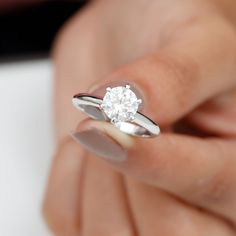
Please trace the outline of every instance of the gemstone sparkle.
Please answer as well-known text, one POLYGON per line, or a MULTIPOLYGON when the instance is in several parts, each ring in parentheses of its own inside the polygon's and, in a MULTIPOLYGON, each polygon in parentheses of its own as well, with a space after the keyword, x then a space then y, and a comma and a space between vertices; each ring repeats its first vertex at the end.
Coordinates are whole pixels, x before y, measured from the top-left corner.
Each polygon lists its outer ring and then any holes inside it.
POLYGON ((111 121, 111 122, 116 123, 122 122, 131 121, 134 119, 136 113, 137 113, 140 102, 141 104, 141 99, 137 99, 135 93, 131 90, 129 85, 124 86, 126 87, 120 86, 111 88, 107 88, 107 91, 104 97, 102 102, 101 107, 104 112, 111 121))

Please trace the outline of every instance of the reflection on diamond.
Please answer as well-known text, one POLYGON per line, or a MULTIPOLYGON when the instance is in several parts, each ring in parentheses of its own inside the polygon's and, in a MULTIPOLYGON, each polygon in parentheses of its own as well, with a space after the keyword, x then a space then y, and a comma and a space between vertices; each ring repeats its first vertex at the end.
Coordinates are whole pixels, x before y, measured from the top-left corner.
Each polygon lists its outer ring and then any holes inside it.
POLYGON ((138 109, 139 103, 140 105, 141 100, 136 97, 135 93, 131 90, 130 90, 129 86, 123 87, 124 86, 120 86, 116 87, 107 89, 107 91, 103 99, 102 105, 101 106, 104 112, 113 123, 129 121, 132 121, 138 109))

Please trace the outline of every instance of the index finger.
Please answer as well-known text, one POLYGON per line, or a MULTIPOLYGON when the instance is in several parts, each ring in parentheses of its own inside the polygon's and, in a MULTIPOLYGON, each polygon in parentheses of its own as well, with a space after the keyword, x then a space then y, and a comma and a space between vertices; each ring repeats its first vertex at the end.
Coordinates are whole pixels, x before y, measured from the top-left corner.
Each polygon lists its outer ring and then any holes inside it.
POLYGON ((166 126, 181 118, 204 101, 211 97, 228 90, 236 83, 234 75, 236 70, 235 63, 236 43, 234 30, 219 17, 214 17, 200 22, 196 22, 182 29, 176 31, 166 38, 166 43, 157 51, 120 68, 113 73, 108 75, 101 83, 106 85, 126 81, 143 94, 145 103, 144 112, 149 115, 162 126, 166 126))

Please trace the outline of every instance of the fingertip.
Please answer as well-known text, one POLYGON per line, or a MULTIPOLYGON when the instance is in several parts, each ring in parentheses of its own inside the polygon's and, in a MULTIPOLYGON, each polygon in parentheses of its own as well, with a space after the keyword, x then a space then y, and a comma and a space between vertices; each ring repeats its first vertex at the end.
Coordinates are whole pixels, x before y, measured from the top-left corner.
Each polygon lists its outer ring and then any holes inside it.
POLYGON ((115 127, 111 124, 106 122, 97 121, 88 119, 80 123, 75 131, 72 135, 73 138, 86 149, 91 152, 96 154, 96 156, 101 157, 107 160, 118 162, 123 161, 127 158, 127 151, 134 143, 133 138, 121 132, 115 127))

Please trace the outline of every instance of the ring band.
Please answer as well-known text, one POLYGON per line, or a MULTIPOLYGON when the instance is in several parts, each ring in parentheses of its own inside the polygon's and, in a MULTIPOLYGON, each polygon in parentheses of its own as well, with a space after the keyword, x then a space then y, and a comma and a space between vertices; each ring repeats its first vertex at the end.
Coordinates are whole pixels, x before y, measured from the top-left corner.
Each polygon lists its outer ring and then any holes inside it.
POLYGON ((91 118, 105 121, 110 122, 121 131, 127 134, 135 136, 144 137, 155 137, 160 133, 160 129, 158 125, 153 121, 149 118, 138 111, 138 107, 142 100, 137 98, 133 91, 131 90, 129 84, 124 87, 121 86, 112 88, 107 88, 107 92, 103 99, 92 95, 83 93, 77 94, 73 96, 72 101, 73 105, 80 110, 85 113, 91 118))

